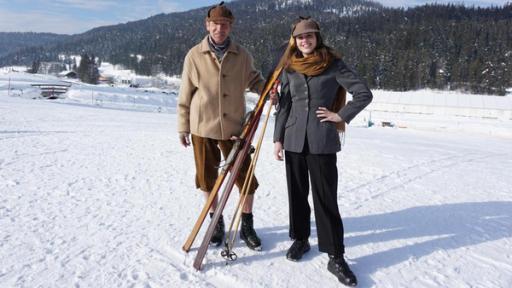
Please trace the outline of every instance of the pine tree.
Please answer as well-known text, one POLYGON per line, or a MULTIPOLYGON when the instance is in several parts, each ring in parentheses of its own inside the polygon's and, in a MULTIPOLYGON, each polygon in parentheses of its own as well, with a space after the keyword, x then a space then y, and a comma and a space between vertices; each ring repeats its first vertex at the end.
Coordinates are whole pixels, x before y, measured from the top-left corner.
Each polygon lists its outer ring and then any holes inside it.
POLYGON ((85 83, 89 83, 89 73, 88 75, 89 67, 89 62, 90 62, 88 54, 84 53, 86 54, 82 54, 81 57, 77 73, 78 73, 78 77, 80 80, 81 81, 85 83))
POLYGON ((40 65, 41 64, 39 60, 34 60, 31 67, 28 71, 29 73, 36 74, 38 72, 40 65))
POLYGON ((96 63, 96 58, 93 53, 89 59, 88 66, 88 74, 89 82, 87 83, 94 84, 98 84, 99 76, 99 72, 98 67, 96 63))

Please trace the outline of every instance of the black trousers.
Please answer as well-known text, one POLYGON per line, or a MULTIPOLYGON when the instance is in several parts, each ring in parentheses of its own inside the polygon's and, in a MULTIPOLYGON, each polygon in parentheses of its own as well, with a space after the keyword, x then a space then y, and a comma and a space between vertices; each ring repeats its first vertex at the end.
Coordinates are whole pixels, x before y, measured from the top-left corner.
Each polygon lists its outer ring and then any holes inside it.
POLYGON ((338 256, 344 254, 344 245, 343 241, 344 235, 343 225, 341 217, 339 213, 337 202, 337 193, 338 175, 336 163, 337 159, 336 154, 312 154, 306 149, 301 153, 297 153, 285 151, 286 169, 289 203, 290 238, 302 240, 307 239, 310 235, 310 218, 311 210, 308 202, 309 186, 309 177, 311 181, 312 192, 318 239, 319 251, 338 256))

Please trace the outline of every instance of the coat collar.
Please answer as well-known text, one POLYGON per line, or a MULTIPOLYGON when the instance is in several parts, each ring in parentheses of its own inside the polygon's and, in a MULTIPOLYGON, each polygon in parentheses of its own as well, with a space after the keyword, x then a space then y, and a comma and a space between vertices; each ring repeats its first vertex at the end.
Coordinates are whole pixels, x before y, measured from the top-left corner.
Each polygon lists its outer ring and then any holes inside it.
MULTIPOLYGON (((200 44, 200 49, 202 53, 204 53, 211 52, 208 42, 208 35, 205 36, 207 37, 204 37, 200 44)), ((237 54, 239 53, 239 49, 238 45, 235 44, 233 40, 231 40, 231 43, 226 52, 231 52, 237 54)))

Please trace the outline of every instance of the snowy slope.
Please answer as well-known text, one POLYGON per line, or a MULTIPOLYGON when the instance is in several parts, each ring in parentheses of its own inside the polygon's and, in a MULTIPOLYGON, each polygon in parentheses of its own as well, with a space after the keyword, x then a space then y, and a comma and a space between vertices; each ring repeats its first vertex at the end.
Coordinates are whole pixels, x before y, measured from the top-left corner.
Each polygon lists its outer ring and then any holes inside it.
MULTIPOLYGON (((181 248, 199 212, 203 199, 194 186, 194 168, 192 150, 179 146, 176 135, 176 117, 175 113, 153 113, 128 110, 101 109, 96 105, 76 105, 8 96, 3 81, 0 85, 0 281, 1 287, 341 287, 325 268, 328 259, 318 252, 316 231, 313 227, 311 240, 312 250, 298 263, 287 261, 284 254, 291 243, 288 237, 288 218, 284 163, 272 160, 272 123, 266 134, 256 173, 260 182, 255 205, 255 225, 263 241, 263 252, 255 252, 238 243, 236 250, 239 260, 226 264, 216 248, 208 251, 203 272, 194 271, 192 264, 203 230, 190 253, 181 252, 181 248)), ((448 120, 444 120, 450 129, 411 127, 404 129, 375 126, 367 129, 357 123, 349 128, 343 152, 337 154, 340 173, 338 203, 345 222, 347 257, 360 281, 359 287, 510 287, 512 283, 512 162, 511 137, 455 129, 448 120)), ((499 126, 510 132, 510 121, 473 119, 467 125, 477 127, 499 126)), ((424 119, 425 115, 407 115, 417 122, 438 123, 444 119, 424 119)), ((237 196, 235 192, 224 215, 230 219, 237 196)), ((393 115, 380 114, 383 119, 393 115)))

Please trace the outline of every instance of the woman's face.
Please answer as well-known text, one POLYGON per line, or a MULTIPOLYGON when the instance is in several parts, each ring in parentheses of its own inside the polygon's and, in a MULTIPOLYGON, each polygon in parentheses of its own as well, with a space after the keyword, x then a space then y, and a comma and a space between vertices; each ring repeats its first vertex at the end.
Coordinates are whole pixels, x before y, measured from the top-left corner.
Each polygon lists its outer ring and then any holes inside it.
POLYGON ((317 45, 317 38, 315 33, 313 32, 309 32, 307 33, 301 34, 297 36, 296 35, 296 40, 297 46, 299 50, 305 56, 307 56, 312 55, 317 45))

